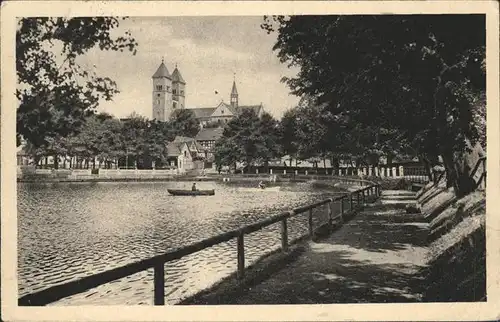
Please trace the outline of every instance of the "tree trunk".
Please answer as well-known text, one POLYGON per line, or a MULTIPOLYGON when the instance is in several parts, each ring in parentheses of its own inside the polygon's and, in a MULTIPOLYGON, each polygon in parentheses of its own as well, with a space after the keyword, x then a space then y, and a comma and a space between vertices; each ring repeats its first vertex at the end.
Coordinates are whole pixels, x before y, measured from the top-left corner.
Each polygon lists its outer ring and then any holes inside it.
POLYGON ((93 165, 92 163, 92 169, 95 169, 96 162, 96 158, 94 157, 93 156, 92 161, 93 165))
POLYGON ((442 155, 444 164, 446 170, 447 186, 454 187, 455 195, 460 198, 472 192, 475 188, 475 182, 470 173, 472 169, 470 163, 474 161, 474 151, 471 153, 467 152, 463 153, 452 153, 451 149, 447 149, 442 155))
POLYGON ((389 155, 391 154, 387 155, 387 162, 388 166, 392 166, 393 159, 393 155, 389 155))
POLYGON ((428 159, 424 157, 421 157, 422 162, 424 166, 424 170, 425 170, 430 181, 433 181, 433 178, 431 165, 428 159))
POLYGON ((54 163, 54 169, 56 169, 56 171, 59 167, 59 162, 58 155, 54 155, 53 157, 54 163))

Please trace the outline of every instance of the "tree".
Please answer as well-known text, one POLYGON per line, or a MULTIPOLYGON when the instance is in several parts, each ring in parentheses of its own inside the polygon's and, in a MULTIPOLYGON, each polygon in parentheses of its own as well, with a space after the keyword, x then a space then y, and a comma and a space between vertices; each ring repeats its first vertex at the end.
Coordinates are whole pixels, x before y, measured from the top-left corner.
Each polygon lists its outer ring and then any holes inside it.
POLYGON ((97 106, 100 99, 110 100, 118 91, 115 82, 106 77, 98 76, 95 72, 86 70, 77 63, 78 57, 84 55, 93 49, 120 51, 130 50, 135 55, 137 44, 128 31, 123 36, 113 37, 111 31, 119 26, 119 19, 110 17, 95 17, 75 18, 49 17, 33 18, 19 18, 16 36, 16 66, 19 85, 16 94, 20 104, 17 113, 17 128, 18 144, 21 136, 36 147, 42 147, 59 136, 63 137, 76 133, 84 122, 86 116, 90 115, 97 106))
POLYGON ((243 158, 243 153, 240 145, 236 142, 234 138, 230 137, 224 137, 224 136, 216 141, 214 148, 214 155, 215 163, 219 172, 223 166, 233 167, 235 170, 237 162, 243 158))
MULTIPOLYGON (((349 137, 358 137, 359 146, 363 148, 374 148, 374 152, 380 151, 418 154, 429 159, 436 159, 439 154, 444 159, 449 184, 454 186, 457 194, 462 195, 470 191, 470 186, 467 182, 467 171, 463 166, 469 143, 478 140, 477 130, 472 123, 471 97, 478 96, 485 89, 485 15, 448 15, 378 16, 306 16, 276 17, 272 20, 266 17, 262 27, 269 32, 275 31, 279 34, 274 48, 281 62, 301 68, 298 76, 284 79, 294 94, 315 96, 319 104, 325 104, 332 118, 343 120, 349 137)), ((332 122, 332 126, 338 126, 339 122, 332 122)))
POLYGON ((175 136, 179 135, 181 136, 192 137, 196 136, 200 129, 200 125, 194 114, 192 110, 186 109, 178 109, 173 112, 170 118, 169 122, 175 135, 175 136))
POLYGON ((280 143, 280 133, 279 122, 272 117, 269 113, 265 112, 260 116, 259 125, 258 123, 259 132, 263 140, 262 145, 257 153, 257 157, 263 161, 266 167, 267 167, 270 160, 277 157, 282 153, 282 149, 280 143))
POLYGON ((280 123, 280 145, 282 146, 282 150, 284 154, 290 157, 290 161, 289 165, 292 166, 292 160, 293 158, 297 159, 298 151, 299 148, 298 145, 299 144, 297 134, 297 124, 298 112, 297 108, 293 108, 286 111, 283 116, 280 123))
POLYGON ((135 163, 141 155, 147 154, 148 150, 146 139, 146 135, 148 124, 147 120, 142 116, 132 113, 123 123, 121 138, 121 145, 122 157, 125 157, 125 165, 128 169, 131 163, 135 163))
POLYGON ((216 164, 232 166, 239 162, 244 162, 247 166, 251 166, 256 162, 263 162, 266 167, 271 159, 280 155, 281 151, 280 147, 279 124, 270 114, 264 112, 260 118, 253 110, 245 109, 239 115, 228 122, 223 132, 223 137, 216 142, 215 153, 215 158, 216 164))

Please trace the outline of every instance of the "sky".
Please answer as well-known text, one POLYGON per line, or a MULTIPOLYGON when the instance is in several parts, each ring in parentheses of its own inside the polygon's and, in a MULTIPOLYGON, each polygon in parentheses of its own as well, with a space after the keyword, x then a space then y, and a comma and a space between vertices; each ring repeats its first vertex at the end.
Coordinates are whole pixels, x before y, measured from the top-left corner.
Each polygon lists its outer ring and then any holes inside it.
POLYGON ((276 39, 276 34, 269 35, 259 27, 263 17, 201 17, 133 17, 120 22, 120 26, 115 30, 117 35, 129 30, 138 43, 138 51, 135 56, 128 52, 109 52, 94 50, 82 58, 82 64, 88 68, 94 68, 98 75, 106 76, 116 81, 120 93, 114 96, 113 101, 101 103, 98 109, 123 118, 134 112, 152 118, 152 76, 160 64, 163 58, 170 73, 174 70, 176 63, 186 83, 186 108, 215 106, 222 100, 228 103, 234 77, 236 81, 240 105, 263 104, 264 110, 279 118, 283 112, 297 104, 299 98, 289 93, 289 88, 279 80, 284 76, 295 76, 297 69, 289 69, 285 64, 281 64, 272 48, 276 39))

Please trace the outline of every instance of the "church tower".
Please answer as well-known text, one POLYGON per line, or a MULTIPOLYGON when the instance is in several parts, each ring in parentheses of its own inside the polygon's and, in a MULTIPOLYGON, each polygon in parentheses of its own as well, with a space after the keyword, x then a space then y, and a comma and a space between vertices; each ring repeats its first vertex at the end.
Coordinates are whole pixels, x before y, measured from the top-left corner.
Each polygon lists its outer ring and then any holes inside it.
POLYGON ((238 94, 236 86, 235 79, 234 79, 231 93, 230 98, 230 103, 234 110, 237 110, 238 108, 238 94))
POLYGON ((184 109, 185 107, 185 99, 186 87, 186 83, 181 74, 177 66, 177 64, 172 74, 172 88, 173 110, 180 109, 184 109))
POLYGON ((171 114, 173 109, 172 100, 172 77, 169 72, 162 58, 162 62, 157 70, 152 77, 153 81, 153 111, 152 118, 163 122, 168 120, 171 114))

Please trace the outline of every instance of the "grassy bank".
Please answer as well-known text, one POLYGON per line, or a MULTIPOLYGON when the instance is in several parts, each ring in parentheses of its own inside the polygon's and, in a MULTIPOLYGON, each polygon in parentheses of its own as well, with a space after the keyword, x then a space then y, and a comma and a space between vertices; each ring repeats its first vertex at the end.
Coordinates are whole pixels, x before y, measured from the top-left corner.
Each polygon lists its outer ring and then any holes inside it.
POLYGON ((423 291, 423 300, 429 302, 458 302, 481 301, 486 300, 486 239, 485 231, 486 209, 486 196, 484 191, 477 191, 459 199, 455 198, 452 188, 446 188, 445 182, 436 186, 428 185, 420 192, 418 200, 421 210, 429 225, 428 243, 429 247, 427 257, 428 267, 421 272, 426 282, 423 291))

